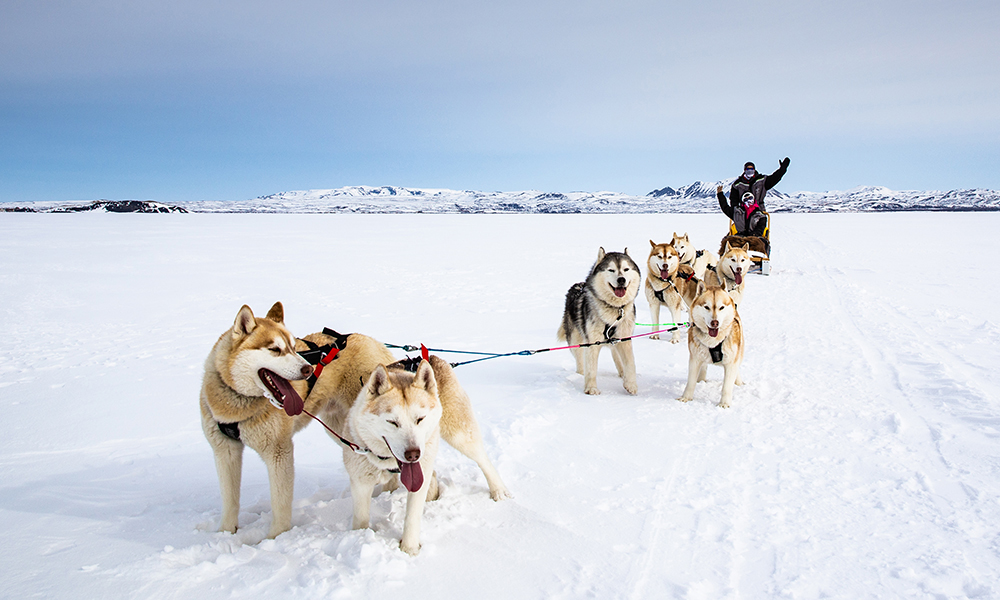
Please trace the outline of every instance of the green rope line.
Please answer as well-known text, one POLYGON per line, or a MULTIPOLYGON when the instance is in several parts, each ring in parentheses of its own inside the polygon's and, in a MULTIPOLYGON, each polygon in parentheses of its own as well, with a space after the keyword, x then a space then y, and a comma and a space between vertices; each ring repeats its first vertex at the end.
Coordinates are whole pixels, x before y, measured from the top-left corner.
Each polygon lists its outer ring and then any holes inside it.
POLYGON ((638 322, 634 324, 637 326, 662 327, 660 326, 680 327, 689 325, 690 323, 686 322, 678 323, 662 323, 656 324, 638 323, 638 322))

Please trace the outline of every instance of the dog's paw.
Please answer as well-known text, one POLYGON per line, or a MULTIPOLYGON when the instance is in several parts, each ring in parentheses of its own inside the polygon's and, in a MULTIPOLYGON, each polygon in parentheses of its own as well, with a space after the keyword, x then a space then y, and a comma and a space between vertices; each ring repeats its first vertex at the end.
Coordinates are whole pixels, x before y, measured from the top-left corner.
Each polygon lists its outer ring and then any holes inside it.
POLYGON ((421 546, 419 543, 411 544, 401 541, 400 544, 400 549, 404 552, 411 556, 416 556, 420 553, 421 546))
POLYGON ((726 400, 721 400, 718 404, 717 406, 721 408, 728 408, 730 407, 730 403, 726 400))
POLYGON ((654 334, 650 336, 649 335, 649 339, 654 340, 658 340, 660 339, 660 335, 658 334, 654 334))
POLYGON ((694 398, 690 397, 685 397, 683 396, 677 399, 677 400, 685 403, 690 401, 694 398))
POLYGON ((591 387, 586 387, 584 391, 586 395, 600 395, 601 393, 600 389, 595 386, 591 387))
POLYGON ((290 530, 292 528, 289 526, 272 526, 269 531, 268 535, 268 539, 274 539, 283 533, 290 530))
POLYGON ((681 337, 678 335, 673 335, 670 341, 672 344, 676 344, 681 342, 681 337))
POLYGON ((636 383, 624 383, 623 386, 626 391, 631 395, 636 395, 638 392, 638 387, 636 383))
POLYGON ((510 491, 505 488, 500 488, 495 490, 491 490, 490 495, 492 500, 498 502, 503 500, 512 499, 513 495, 510 491))

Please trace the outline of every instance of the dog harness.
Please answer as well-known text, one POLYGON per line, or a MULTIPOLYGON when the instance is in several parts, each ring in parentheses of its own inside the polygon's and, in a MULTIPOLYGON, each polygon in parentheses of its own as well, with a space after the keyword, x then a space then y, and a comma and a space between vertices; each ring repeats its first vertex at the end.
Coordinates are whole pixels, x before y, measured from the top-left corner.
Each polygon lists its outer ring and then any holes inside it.
POLYGON ((705 252, 705 250, 696 250, 693 258, 689 260, 685 261, 680 261, 680 263, 689 266, 693 266, 697 259, 701 257, 705 252))
POLYGON ((307 395, 311 392, 324 367, 337 358, 339 352, 346 347, 349 334, 341 334, 329 328, 324 327, 322 334, 335 338, 334 343, 321 346, 307 340, 299 339, 310 349, 297 353, 310 364, 314 366, 313 372, 307 381, 307 395))
POLYGON ((720 363, 723 359, 723 355, 722 348, 723 342, 720 342, 720 344, 714 347, 709 348, 709 352, 712 360, 714 364, 720 363))
MULTIPOLYGON (((680 295, 680 292, 677 288, 673 280, 676 277, 680 277, 686 281, 690 281, 696 278, 694 273, 687 275, 683 275, 678 271, 671 277, 665 280, 674 291, 680 295)), ((667 304, 663 295, 667 288, 665 287, 660 290, 654 290, 654 295, 660 303, 667 304)))
POLYGON ((387 369, 400 369, 412 373, 416 373, 419 363, 425 359, 421 356, 414 356, 402 359, 388 366, 387 369))
POLYGON ((618 316, 614 323, 606 325, 604 332, 605 337, 608 341, 614 339, 618 323, 623 319, 625 312, 624 307, 620 307, 618 316))
POLYGON ((226 436, 235 441, 241 441, 238 423, 225 423, 217 422, 219 430, 226 436))

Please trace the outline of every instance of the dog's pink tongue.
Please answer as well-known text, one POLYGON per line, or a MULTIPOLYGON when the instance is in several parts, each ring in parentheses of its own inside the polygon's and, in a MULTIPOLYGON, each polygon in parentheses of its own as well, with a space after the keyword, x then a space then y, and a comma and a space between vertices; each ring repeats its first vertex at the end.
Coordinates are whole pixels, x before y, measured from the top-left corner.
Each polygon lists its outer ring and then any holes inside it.
POLYGON ((614 288, 613 288, 615 295, 620 298, 620 297, 624 297, 625 294, 627 290, 627 288, 623 287, 620 288, 616 287, 614 288))
POLYGON ((734 279, 736 284, 738 285, 742 284, 742 280, 743 280, 741 271, 737 271, 735 272, 734 273, 734 279))
POLYGON ((708 332, 711 337, 717 337, 718 333, 718 328, 710 328, 709 327, 708 332))
POLYGON ((414 493, 420 489, 423 483, 423 475, 419 462, 399 462, 400 472, 400 480, 403 485, 409 492, 414 493))
POLYGON ((264 383, 275 397, 281 404, 286 413, 290 416, 295 416, 303 412, 304 406, 304 402, 289 382, 288 380, 267 369, 260 369, 259 375, 264 383))
POLYGON ((665 269, 661 269, 660 272, 660 278, 663 279, 668 279, 669 277, 669 272, 665 269))

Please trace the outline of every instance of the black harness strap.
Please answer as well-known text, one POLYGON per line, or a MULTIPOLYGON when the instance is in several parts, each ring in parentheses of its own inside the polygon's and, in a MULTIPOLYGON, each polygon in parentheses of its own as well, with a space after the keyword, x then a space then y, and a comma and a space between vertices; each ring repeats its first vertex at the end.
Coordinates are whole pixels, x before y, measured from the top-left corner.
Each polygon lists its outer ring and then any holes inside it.
POLYGON ((709 352, 712 359, 713 363, 719 363, 723 361, 722 343, 721 341, 720 344, 714 347, 709 348, 709 352))
MULTIPOLYGON (((676 277, 680 277, 686 281, 690 281, 693 279, 697 279, 694 273, 688 274, 687 275, 683 274, 678 270, 673 276, 665 280, 668 285, 674 289, 674 291, 680 295, 680 292, 677 288, 673 280, 676 277)), ((666 304, 664 293, 667 289, 666 287, 660 290, 654 290, 654 295, 660 303, 666 304)))
POLYGON ((615 322, 605 327, 604 333, 606 340, 613 340, 617 329, 617 324, 623 319, 625 310, 623 306, 622 308, 619 308, 619 313, 618 317, 615 322))
POLYGON ((329 328, 324 327, 322 334, 335 338, 333 343, 321 346, 306 340, 300 340, 308 346, 309 350, 297 353, 310 364, 316 367, 307 382, 308 387, 307 391, 307 395, 311 392, 322 371, 324 366, 336 359, 341 351, 346 348, 348 338, 350 334, 341 334, 329 328))
POLYGON ((241 441, 238 423, 225 423, 217 422, 219 430, 227 437, 235 441, 241 441))
POLYGON ((400 360, 388 366, 389 369, 400 369, 412 373, 416 373, 419 363, 423 360, 422 356, 418 356, 408 357, 400 360))
POLYGON ((680 261, 680 264, 694 267, 693 266, 697 259, 704 255, 706 251, 704 250, 696 250, 693 258, 689 260, 685 261, 680 261))

